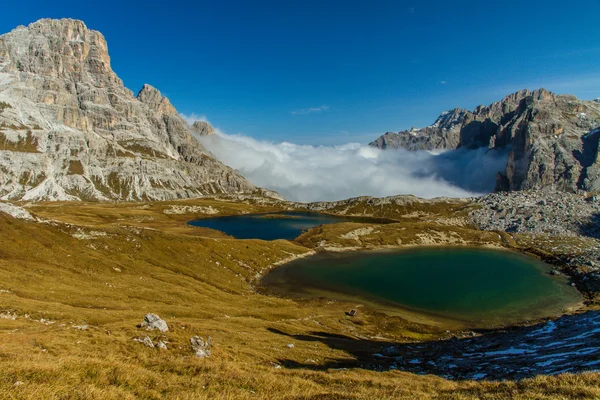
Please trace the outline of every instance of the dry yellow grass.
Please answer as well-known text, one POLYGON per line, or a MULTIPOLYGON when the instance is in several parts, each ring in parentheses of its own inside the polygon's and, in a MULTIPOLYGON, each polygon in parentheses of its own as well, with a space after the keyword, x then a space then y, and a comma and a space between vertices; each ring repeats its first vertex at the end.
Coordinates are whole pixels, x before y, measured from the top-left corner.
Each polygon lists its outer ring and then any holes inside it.
MULTIPOLYGON (((39 223, 25 222, 0 214, 0 314, 17 313, 17 319, 0 319, 0 398, 15 399, 138 399, 369 399, 434 398, 477 399, 600 398, 600 374, 587 374, 540 377, 520 382, 455 382, 432 376, 420 376, 398 371, 380 372, 367 369, 366 355, 376 352, 379 344, 437 338, 442 332, 437 328, 410 323, 396 317, 388 317, 367 309, 353 320, 343 314, 352 304, 322 301, 295 301, 256 294, 249 283, 280 261, 306 253, 320 238, 339 242, 345 246, 357 241, 338 237, 362 225, 336 225, 303 237, 298 243, 283 241, 235 240, 214 232, 186 226, 184 222, 194 217, 194 213, 164 214, 172 205, 210 207, 223 214, 274 210, 260 206, 213 200, 143 204, 42 204, 28 207, 37 216, 57 222, 39 223), (188 345, 192 335, 213 336, 213 356, 197 360, 188 345), (158 313, 171 327, 164 335, 135 328, 147 312, 158 313), (168 341, 169 350, 149 349, 131 338, 148 335, 168 341), (86 331, 74 328, 87 324, 86 331)), ((432 227, 430 222, 406 222, 384 226, 381 233, 361 237, 361 244, 372 246, 434 228, 448 234, 452 230, 473 241, 475 233, 467 228, 432 227)), ((482 241, 498 241, 497 236, 480 233, 482 241)))

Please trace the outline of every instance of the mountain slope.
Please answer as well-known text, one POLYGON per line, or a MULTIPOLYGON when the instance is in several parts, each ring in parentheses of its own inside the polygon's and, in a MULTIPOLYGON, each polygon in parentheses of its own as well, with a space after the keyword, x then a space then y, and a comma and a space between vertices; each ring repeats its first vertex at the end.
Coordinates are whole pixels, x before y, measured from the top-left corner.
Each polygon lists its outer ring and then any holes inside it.
POLYGON ((396 133, 387 133, 369 144, 379 148, 404 148, 411 150, 455 149, 461 147, 473 148, 486 147, 493 149, 510 147, 509 157, 506 168, 498 177, 497 190, 520 190, 550 187, 566 191, 581 189, 592 191, 600 191, 600 166, 598 158, 598 140, 600 136, 600 104, 596 101, 582 101, 571 95, 557 95, 542 89, 534 91, 522 90, 486 107, 480 106, 473 111, 463 110, 458 108, 444 113, 429 127, 396 133))
POLYGON ((69 19, 55 20, 44 19, 0 36, 0 172, 0 198, 32 200, 158 200, 195 197, 207 194, 249 192, 257 189, 244 178, 212 157, 194 137, 192 132, 168 100, 155 88, 146 84, 136 96, 126 88, 111 68, 106 42, 102 34, 87 28, 83 22, 69 19))

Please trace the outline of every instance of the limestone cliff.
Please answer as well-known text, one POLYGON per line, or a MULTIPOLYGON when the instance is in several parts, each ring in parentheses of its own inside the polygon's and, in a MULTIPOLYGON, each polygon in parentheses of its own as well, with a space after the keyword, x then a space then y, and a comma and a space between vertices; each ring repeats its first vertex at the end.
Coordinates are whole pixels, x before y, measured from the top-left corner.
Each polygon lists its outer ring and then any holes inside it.
MULTIPOLYGON (((253 192, 256 188, 241 176, 212 157, 193 136, 196 132, 184 122, 167 98, 150 85, 145 85, 136 96, 126 88, 111 68, 106 41, 100 33, 87 28, 83 22, 69 19, 55 20, 44 19, 0 36, 0 172, 0 198, 32 200, 156 200, 195 197, 209 194, 253 192)), ((204 132, 212 131, 211 126, 203 126, 204 132)))
POLYGON ((411 150, 455 149, 460 147, 475 148, 481 147, 496 148, 510 147, 509 157, 506 168, 498 177, 496 190, 519 190, 551 187, 565 191, 575 191, 579 189, 594 191, 600 190, 600 163, 598 157, 598 145, 600 134, 600 104, 596 101, 582 101, 571 95, 557 95, 543 89, 534 91, 522 90, 486 107, 480 106, 473 111, 456 109, 443 113, 434 124, 426 128, 385 134, 370 144, 380 148, 405 148, 411 150))

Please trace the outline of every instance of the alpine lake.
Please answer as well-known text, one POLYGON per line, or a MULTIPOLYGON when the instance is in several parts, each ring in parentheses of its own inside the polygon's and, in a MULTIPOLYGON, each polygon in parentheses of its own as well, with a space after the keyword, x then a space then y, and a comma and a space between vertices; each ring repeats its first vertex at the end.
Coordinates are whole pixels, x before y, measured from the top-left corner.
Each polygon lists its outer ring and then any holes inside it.
MULTIPOLYGON (((569 285, 565 277, 550 275, 551 267, 534 257, 511 251, 472 247, 409 247, 405 249, 338 252, 325 252, 292 261, 275 268, 263 277, 260 283, 261 291, 267 294, 298 299, 322 299, 343 301, 367 306, 390 315, 398 315, 415 322, 430 324, 476 328, 511 325, 560 315, 567 309, 581 302, 581 294, 569 285)), ((190 221, 190 225, 219 230, 238 239, 292 240, 306 230, 319 225, 343 222, 385 223, 389 221, 367 218, 344 217, 306 212, 281 212, 277 213, 216 217, 190 221)))

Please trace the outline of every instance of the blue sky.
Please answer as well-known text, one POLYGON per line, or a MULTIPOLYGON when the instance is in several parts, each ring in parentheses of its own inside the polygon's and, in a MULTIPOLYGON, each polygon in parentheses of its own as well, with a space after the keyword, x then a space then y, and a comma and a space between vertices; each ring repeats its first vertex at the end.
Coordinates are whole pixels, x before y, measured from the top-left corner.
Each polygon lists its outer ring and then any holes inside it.
POLYGON ((36 1, 3 4, 0 31, 5 32, 43 17, 81 19, 91 28, 101 31, 107 38, 113 69, 135 93, 145 83, 150 83, 166 94, 181 113, 206 116, 212 124, 228 133, 240 133, 261 139, 311 144, 365 143, 385 132, 428 125, 444 110, 458 106, 471 109, 480 104, 487 104, 521 88, 545 87, 560 93, 571 93, 586 99, 600 97, 600 30, 597 25, 600 12, 600 0, 556 1, 435 1, 431 0, 363 1, 348 0, 328 1, 150 1, 36 1))

